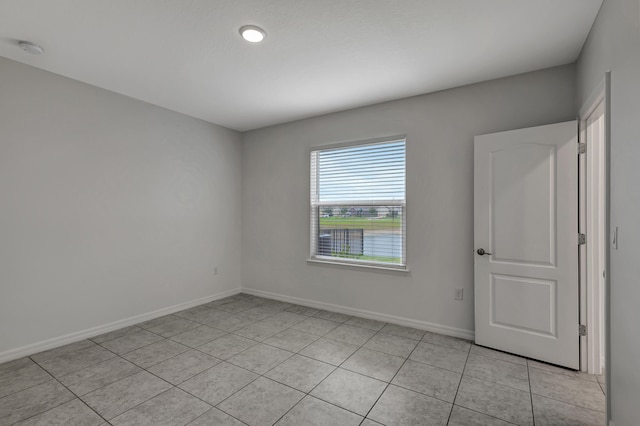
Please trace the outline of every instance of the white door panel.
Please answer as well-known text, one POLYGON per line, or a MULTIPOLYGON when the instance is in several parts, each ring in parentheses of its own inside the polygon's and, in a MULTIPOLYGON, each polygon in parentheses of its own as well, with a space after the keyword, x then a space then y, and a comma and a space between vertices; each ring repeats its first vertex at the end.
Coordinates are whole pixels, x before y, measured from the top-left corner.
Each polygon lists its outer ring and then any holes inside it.
POLYGON ((546 265, 555 265, 555 217, 554 212, 555 190, 555 147, 537 144, 528 144, 491 152, 492 193, 500 196, 492 196, 490 208, 493 212, 493 224, 490 235, 494 261, 505 261, 546 265), (528 179, 521 179, 521 175, 526 175, 528 179), (537 226, 526 226, 532 222, 537 226))
POLYGON ((578 316, 578 249, 577 245, 578 215, 577 122, 569 122, 475 137, 475 249, 483 248, 488 254, 475 256, 475 304, 476 340, 478 344, 572 368, 578 368, 579 357, 578 316))

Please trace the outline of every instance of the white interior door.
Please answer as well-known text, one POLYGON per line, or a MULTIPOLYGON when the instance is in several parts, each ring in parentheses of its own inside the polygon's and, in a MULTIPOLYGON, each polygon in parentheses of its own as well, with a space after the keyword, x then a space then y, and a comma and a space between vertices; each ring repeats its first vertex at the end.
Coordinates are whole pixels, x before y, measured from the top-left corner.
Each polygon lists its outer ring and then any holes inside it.
POLYGON ((579 368, 578 190, 577 122, 563 123, 479 136, 475 138, 474 154, 475 274, 475 338, 477 344, 575 369, 579 368))

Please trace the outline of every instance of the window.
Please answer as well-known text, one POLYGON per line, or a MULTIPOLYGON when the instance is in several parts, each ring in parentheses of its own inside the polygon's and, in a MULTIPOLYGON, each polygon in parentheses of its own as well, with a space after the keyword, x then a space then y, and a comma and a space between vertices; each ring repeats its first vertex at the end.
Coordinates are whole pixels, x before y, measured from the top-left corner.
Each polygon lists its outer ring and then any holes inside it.
POLYGON ((333 261, 404 269, 406 262, 406 203, 405 190, 406 160, 404 139, 394 139, 381 142, 355 144, 334 148, 315 150, 311 151, 311 189, 310 193, 311 227, 311 259, 333 261))

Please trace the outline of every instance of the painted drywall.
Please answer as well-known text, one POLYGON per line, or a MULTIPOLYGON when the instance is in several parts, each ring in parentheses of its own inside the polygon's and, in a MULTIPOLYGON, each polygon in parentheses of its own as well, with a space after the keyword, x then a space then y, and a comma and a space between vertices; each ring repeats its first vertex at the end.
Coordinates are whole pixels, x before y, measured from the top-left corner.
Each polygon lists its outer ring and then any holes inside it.
POLYGON ((241 138, 239 133, 0 57, 0 354, 25 346, 240 287, 240 224, 241 138))
POLYGON ((640 246, 640 189, 638 191, 640 147, 638 120, 640 116, 640 2, 636 0, 605 0, 585 45, 577 65, 578 107, 585 103, 603 80, 605 71, 611 70, 610 135, 610 219, 611 230, 618 226, 618 249, 610 248, 610 268, 608 272, 610 295, 610 352, 607 360, 609 417, 618 425, 640 425, 640 413, 637 407, 640 393, 640 369, 637 365, 640 354, 640 343, 638 331, 640 296, 638 250, 640 246))
POLYGON ((483 134, 575 119, 575 67, 569 65, 300 121, 249 132, 243 135, 242 230, 242 282, 246 288, 410 319, 427 324, 447 327, 449 332, 470 335, 473 330, 473 136, 483 134), (309 254, 309 148, 340 142, 363 140, 393 135, 407 135, 407 256, 410 273, 386 273, 306 263, 309 254), (455 288, 464 288, 464 301, 454 301, 455 288))

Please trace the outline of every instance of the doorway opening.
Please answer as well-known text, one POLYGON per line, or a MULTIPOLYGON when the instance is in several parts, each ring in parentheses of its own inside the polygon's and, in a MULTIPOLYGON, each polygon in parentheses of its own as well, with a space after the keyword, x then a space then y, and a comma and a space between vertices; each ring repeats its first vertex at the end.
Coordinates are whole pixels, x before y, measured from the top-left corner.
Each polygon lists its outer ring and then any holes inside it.
POLYGON ((604 374, 606 346, 605 326, 607 283, 607 250, 608 244, 607 221, 607 156, 606 105, 604 86, 580 113, 580 141, 585 144, 585 153, 579 157, 580 183, 580 214, 579 221, 580 233, 586 234, 586 244, 580 246, 580 323, 586 326, 585 335, 580 338, 581 370, 591 374, 600 375, 604 374))

